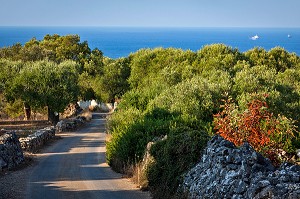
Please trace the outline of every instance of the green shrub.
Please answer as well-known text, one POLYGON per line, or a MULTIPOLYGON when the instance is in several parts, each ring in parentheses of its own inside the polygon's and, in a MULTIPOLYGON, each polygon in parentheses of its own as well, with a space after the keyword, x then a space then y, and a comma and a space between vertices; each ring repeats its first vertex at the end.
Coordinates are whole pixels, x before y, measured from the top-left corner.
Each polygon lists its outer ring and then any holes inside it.
POLYGON ((207 122, 211 122, 213 113, 219 111, 219 102, 222 96, 222 93, 230 90, 231 81, 230 80, 230 76, 225 72, 220 71, 216 71, 209 77, 195 76, 194 78, 186 80, 178 84, 167 89, 162 92, 148 104, 148 109, 151 109, 153 107, 157 107, 168 110, 174 113, 178 113, 182 119, 186 124, 191 124, 195 129, 199 129, 199 123, 207 122))
POLYGON ((108 163, 117 171, 121 172, 124 168, 125 163, 121 161, 121 159, 117 157, 124 153, 123 151, 121 145, 124 144, 122 139, 128 130, 128 128, 138 120, 141 114, 140 111, 134 108, 130 108, 125 110, 124 109, 120 109, 109 117, 108 122, 108 135, 109 139, 107 141, 106 148, 107 146, 106 158, 108 163))
POLYGON ((149 187, 155 199, 156 198, 174 198, 179 184, 181 182, 183 173, 185 172, 193 166, 200 160, 202 151, 206 144, 209 138, 208 134, 202 131, 194 130, 186 128, 180 128, 178 129, 171 130, 166 139, 159 141, 152 146, 150 151, 154 158, 154 164, 149 168, 148 173, 149 187))
POLYGON ((165 110, 161 109, 155 109, 142 115, 135 115, 135 117, 131 116, 136 113, 132 109, 128 109, 132 111, 126 111, 118 113, 114 116, 113 115, 114 119, 110 120, 111 130, 111 138, 107 144, 107 162, 112 166, 114 170, 121 172, 126 172, 127 169, 141 160, 143 157, 147 143, 151 141, 156 137, 168 134, 170 127, 171 122, 174 117, 172 114, 165 110), (121 118, 126 118, 127 116, 131 118, 126 122, 118 120, 121 118))
POLYGON ((24 109, 23 111, 24 105, 24 103, 19 99, 11 103, 6 103, 6 107, 5 105, 4 110, 9 116, 9 117, 13 118, 17 118, 21 116, 22 115, 24 115, 24 109))
POLYGON ((127 109, 120 109, 118 108, 117 112, 114 112, 109 118, 107 124, 108 122, 108 132, 111 134, 117 132, 117 129, 124 129, 131 125, 133 123, 141 116, 141 112, 137 109, 133 107, 131 107, 127 109))

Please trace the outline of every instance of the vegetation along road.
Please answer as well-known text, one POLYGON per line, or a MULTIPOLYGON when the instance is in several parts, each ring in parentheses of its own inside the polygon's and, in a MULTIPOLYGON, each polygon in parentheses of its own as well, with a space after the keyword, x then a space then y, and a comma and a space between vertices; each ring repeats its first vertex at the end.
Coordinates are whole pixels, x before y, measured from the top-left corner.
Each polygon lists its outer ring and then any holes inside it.
POLYGON ((149 193, 140 191, 136 189, 134 184, 120 175, 112 171, 105 161, 105 119, 102 119, 100 114, 94 114, 92 121, 79 131, 68 133, 62 135, 63 139, 46 149, 39 160, 30 177, 28 182, 26 195, 28 199, 43 198, 61 198, 65 199, 70 198, 102 198, 121 199, 150 198, 149 193))

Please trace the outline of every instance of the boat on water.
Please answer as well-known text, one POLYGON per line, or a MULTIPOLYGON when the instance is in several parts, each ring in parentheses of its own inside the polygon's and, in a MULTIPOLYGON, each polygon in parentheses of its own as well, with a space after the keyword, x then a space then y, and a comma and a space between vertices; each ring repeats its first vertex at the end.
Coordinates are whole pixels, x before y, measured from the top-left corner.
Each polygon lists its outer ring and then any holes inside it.
POLYGON ((259 39, 259 37, 256 33, 256 35, 251 37, 251 40, 255 40, 259 39))
POLYGON ((288 38, 292 38, 293 37, 289 34, 288 33, 288 38))

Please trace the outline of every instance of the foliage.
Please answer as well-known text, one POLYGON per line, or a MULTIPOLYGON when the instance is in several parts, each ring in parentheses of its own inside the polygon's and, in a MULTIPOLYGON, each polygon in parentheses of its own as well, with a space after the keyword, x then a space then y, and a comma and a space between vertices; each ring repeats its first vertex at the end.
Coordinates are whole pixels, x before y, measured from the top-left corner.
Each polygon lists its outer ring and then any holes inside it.
POLYGON ((248 108, 243 113, 239 113, 238 108, 234 104, 230 97, 222 106, 223 110, 214 116, 215 118, 214 124, 217 131, 216 133, 221 135, 221 136, 239 146, 247 141, 254 149, 267 155, 268 155, 270 151, 274 151, 283 150, 287 152, 292 152, 294 149, 292 145, 292 140, 294 136, 297 132, 291 120, 283 116, 278 115, 276 118, 270 111, 269 113, 268 107, 266 102, 261 100, 255 99, 248 104, 248 108))
POLYGON ((280 47, 276 47, 272 49, 268 52, 270 62, 270 66, 271 65, 276 68, 277 71, 282 72, 290 68, 294 67, 299 64, 299 59, 298 59, 296 54, 292 53, 288 53, 287 51, 280 47))
POLYGON ((173 85, 181 81, 181 75, 187 66, 192 64, 196 56, 196 54, 190 51, 184 51, 179 49, 169 48, 165 49, 161 48, 152 49, 143 49, 129 56, 130 62, 131 74, 128 81, 129 81, 131 88, 143 87, 151 85, 153 81, 160 81, 160 83, 166 84, 173 85))
POLYGON ((29 63, 24 66, 20 71, 19 75, 12 79, 10 83, 10 87, 6 89, 6 98, 10 101, 14 101, 20 99, 25 103, 29 104, 35 108, 41 108, 46 106, 54 112, 62 112, 67 105, 71 102, 76 101, 78 94, 78 65, 74 62, 68 61, 57 64, 53 62, 41 61, 42 62, 29 63))
POLYGON ((5 107, 4 106, 4 111, 12 118, 17 118, 24 114, 23 107, 23 102, 19 99, 11 103, 7 103, 5 107))
POLYGON ((300 82, 298 70, 294 69, 288 69, 283 72, 277 72, 275 68, 270 68, 267 66, 256 66, 250 67, 249 65, 245 65, 243 69, 239 70, 236 74, 234 78, 233 92, 232 94, 235 98, 238 104, 240 109, 246 109, 248 104, 253 98, 252 93, 257 93, 261 95, 267 92, 268 96, 267 101, 270 111, 277 115, 280 114, 292 119, 295 120, 297 125, 299 126, 299 116, 300 106, 299 101, 300 97, 299 82, 300 82))
POLYGON ((18 61, 23 59, 22 50, 22 45, 19 43, 17 43, 9 47, 5 47, 0 49, 0 58, 3 59, 8 59, 12 61, 18 61))
POLYGON ((273 89, 275 85, 274 83, 276 75, 276 70, 272 69, 268 69, 268 67, 261 65, 250 67, 246 65, 242 70, 236 73, 234 81, 235 82, 234 89, 238 96, 244 93, 263 92, 268 92, 273 89))
POLYGON ((245 52, 246 59, 250 60, 251 66, 262 65, 268 66, 268 68, 270 68, 274 69, 278 72, 282 72, 290 68, 294 68, 297 66, 299 66, 300 62, 299 58, 296 54, 292 53, 289 53, 282 48, 280 47, 276 47, 267 52, 265 49, 261 48, 255 48, 245 52))
POLYGON ((279 72, 276 77, 276 79, 275 88, 278 94, 269 96, 273 98, 270 100, 272 103, 272 108, 275 109, 276 113, 279 114, 284 115, 287 117, 292 118, 297 122, 297 126, 299 126, 300 124, 300 115, 298 114, 300 111, 300 106, 299 102, 300 96, 300 71, 297 69, 288 69, 283 72, 279 72))
POLYGON ((269 62, 270 61, 268 57, 268 53, 265 49, 256 47, 256 48, 250 50, 244 53, 246 57, 246 58, 251 64, 251 66, 261 65, 265 65, 269 66, 270 65, 269 62))
POLYGON ((148 175, 149 185, 154 198, 173 198, 180 183, 183 174, 200 160, 201 154, 209 138, 206 132, 201 131, 197 130, 193 130, 188 128, 179 128, 177 129, 172 129, 168 135, 167 139, 164 139, 155 143, 151 149, 151 153, 154 157, 155 161, 148 171, 148 175))
POLYGON ((60 36, 55 34, 53 35, 46 35, 43 40, 40 41, 35 38, 33 38, 29 41, 23 46, 19 43, 14 45, 10 47, 5 47, 0 49, 0 57, 3 58, 12 60, 33 61, 40 61, 45 59, 59 63, 66 60, 81 61, 82 58, 86 59, 91 52, 86 42, 80 43, 80 37, 77 35, 72 35, 60 36))
POLYGON ((200 78, 195 78, 190 81, 185 81, 177 85, 172 87, 168 90, 163 91, 162 93, 149 102, 148 107, 149 110, 156 108, 161 108, 170 111, 174 113, 179 113, 182 120, 186 122, 190 127, 199 125, 198 121, 203 121, 208 122, 211 114, 213 111, 214 107, 212 95, 208 82, 200 78))
POLYGON ((112 103, 114 102, 116 98, 120 98, 129 88, 129 84, 127 80, 129 78, 130 72, 129 63, 128 59, 124 58, 122 58, 110 63, 105 65, 103 69, 103 73, 102 75, 97 77, 95 81, 97 82, 96 85, 97 85, 94 89, 96 93, 97 96, 104 101, 110 102, 112 103))
POLYGON ((170 127, 170 123, 173 117, 169 112, 161 109, 155 109, 141 116, 139 111, 136 109, 120 110, 109 122, 110 126, 111 140, 107 144, 107 160, 109 164, 113 166, 114 169, 120 172, 125 172, 129 166, 134 164, 138 161, 142 160, 147 143, 154 139, 155 137, 159 137, 163 135, 168 134, 170 127), (124 121, 119 121, 125 118, 121 116, 129 116, 128 120, 124 121))
POLYGON ((80 87, 82 90, 80 93, 82 99, 90 99, 95 97, 95 91, 94 89, 99 87, 99 85, 95 85, 94 81, 95 77, 103 74, 103 54, 100 50, 96 48, 91 51, 86 41, 80 43, 80 37, 77 35, 72 35, 60 36, 56 34, 52 35, 47 35, 41 40, 37 40, 36 38, 32 38, 30 41, 26 42, 24 46, 18 43, 12 46, 0 48, 0 57, 10 61, 35 62, 45 60, 59 64, 65 61, 70 60, 74 61, 79 64, 80 67, 78 72, 81 74, 84 73, 80 79, 80 87), (90 83, 86 83, 87 80, 90 83))
MULTIPOLYGON (((103 69, 104 65, 103 60, 103 54, 100 50, 96 48, 97 49, 92 50, 90 54, 89 55, 85 55, 81 53, 80 60, 79 62, 82 63, 83 67, 83 71, 90 75, 88 76, 94 77, 98 75, 102 75, 103 73, 103 69), (85 56, 89 57, 88 58, 87 60, 85 56)), ((86 48, 88 48, 87 46, 86 48)))
POLYGON ((206 71, 221 70, 222 70, 226 71, 231 74, 235 71, 233 71, 234 66, 239 60, 243 59, 243 55, 237 50, 239 49, 234 49, 230 47, 223 44, 216 44, 212 45, 209 45, 205 46, 197 52, 197 59, 193 62, 193 66, 197 72, 201 74, 202 73, 206 71))
POLYGON ((88 72, 84 71, 86 72, 81 73, 79 76, 78 80, 78 84, 80 92, 80 99, 83 100, 96 99, 95 95, 94 86, 94 78, 89 75, 88 72))
POLYGON ((6 89, 10 87, 11 80, 18 75, 20 71, 24 66, 25 65, 23 62, 19 61, 11 61, 3 59, 0 59, 0 93, 5 93, 6 89))
MULTIPOLYGON (((146 144, 154 138, 167 135, 167 139, 153 145, 152 152, 156 163, 150 166, 148 178, 150 189, 155 191, 156 197, 173 198, 181 174, 188 169, 188 164, 184 167, 179 167, 175 165, 185 165, 187 160, 196 160, 200 157, 198 152, 184 153, 178 149, 178 154, 174 154, 177 149, 185 146, 185 142, 180 142, 194 133, 198 135, 211 135, 213 126, 213 115, 221 111, 220 106, 222 99, 226 99, 223 94, 227 93, 232 96, 236 103, 227 117, 228 122, 232 127, 232 133, 234 133, 234 125, 243 124, 238 118, 242 117, 249 123, 253 125, 240 127, 244 133, 251 131, 255 132, 261 128, 267 133, 266 129, 271 128, 281 129, 275 131, 270 138, 263 137, 262 141, 253 138, 254 144, 264 146, 263 151, 269 156, 267 149, 275 146, 291 152, 300 144, 299 137, 292 121, 299 120, 298 112, 300 111, 299 96, 299 57, 278 48, 267 51, 260 48, 256 48, 244 53, 222 44, 215 44, 204 47, 195 53, 190 51, 184 51, 170 48, 144 49, 132 54, 128 58, 128 65, 130 69, 130 74, 128 81, 130 87, 121 98, 121 102, 110 123, 114 126, 110 129, 111 139, 108 144, 107 152, 109 156, 109 164, 119 171, 138 163, 145 150, 146 144), (257 110, 262 120, 250 120, 252 116, 248 106, 252 101, 268 103, 268 109, 263 108, 257 109, 251 106, 251 110, 257 110), (168 113, 169 117, 157 117, 158 113, 168 113), (130 122, 123 122, 132 116, 136 117, 130 122), (263 93, 268 93, 268 98, 264 100, 263 93), (258 98, 254 96, 253 92, 258 93, 258 98), (166 186, 162 186, 162 182, 166 182, 166 186), (295 133, 293 140, 291 132, 295 133)), ((186 142, 191 146, 197 145, 196 139, 186 142)), ((260 137, 266 134, 255 134, 260 137)))
POLYGON ((60 36, 56 34, 52 35, 46 35, 42 41, 41 40, 40 45, 45 51, 45 55, 49 60, 57 62, 61 62, 67 60, 71 60, 78 61, 85 55, 90 54, 90 50, 88 47, 87 42, 80 43, 80 37, 77 35, 72 35, 60 36))

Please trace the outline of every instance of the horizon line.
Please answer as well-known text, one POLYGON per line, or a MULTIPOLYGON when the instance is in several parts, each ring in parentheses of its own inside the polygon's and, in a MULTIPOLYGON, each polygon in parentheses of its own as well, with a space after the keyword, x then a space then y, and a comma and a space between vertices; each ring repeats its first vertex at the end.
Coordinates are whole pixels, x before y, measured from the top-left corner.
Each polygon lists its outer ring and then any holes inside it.
POLYGON ((294 28, 300 28, 300 25, 299 27, 283 26, 112 26, 84 25, 0 25, 0 27, 24 27, 24 28, 28 27, 28 28, 32 27, 51 28, 51 27, 56 28, 98 28, 175 28, 192 28, 190 29, 201 28, 285 28, 289 29, 294 28))

